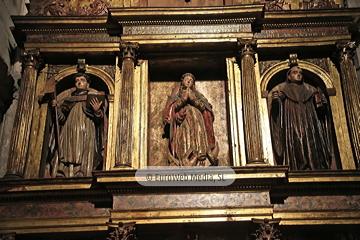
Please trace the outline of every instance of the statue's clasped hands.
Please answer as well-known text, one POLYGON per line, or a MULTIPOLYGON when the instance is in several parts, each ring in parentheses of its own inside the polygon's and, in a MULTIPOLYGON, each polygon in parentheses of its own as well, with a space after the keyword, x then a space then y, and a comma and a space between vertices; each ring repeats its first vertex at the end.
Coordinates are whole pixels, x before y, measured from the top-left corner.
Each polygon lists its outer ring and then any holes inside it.
POLYGON ((186 89, 182 91, 181 97, 184 101, 188 101, 189 100, 190 102, 194 102, 196 99, 196 97, 194 93, 190 88, 186 88, 186 89))

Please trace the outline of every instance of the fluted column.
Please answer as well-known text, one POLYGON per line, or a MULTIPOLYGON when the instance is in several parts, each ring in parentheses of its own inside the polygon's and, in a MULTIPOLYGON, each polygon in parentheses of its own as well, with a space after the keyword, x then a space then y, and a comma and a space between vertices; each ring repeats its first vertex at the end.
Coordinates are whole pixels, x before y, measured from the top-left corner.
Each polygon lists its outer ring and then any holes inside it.
POLYGON ((134 68, 137 60, 136 59, 137 51, 139 47, 138 43, 121 42, 120 46, 122 59, 121 70, 120 98, 119 107, 119 112, 117 122, 116 140, 115 153, 115 167, 132 167, 132 161, 131 154, 132 146, 133 124, 134 115, 133 117, 133 111, 134 99, 133 95, 134 83, 134 68))
POLYGON ((355 46, 355 42, 342 42, 337 44, 339 52, 338 57, 340 67, 341 79, 343 89, 346 113, 346 115, 350 131, 350 135, 356 163, 357 168, 360 168, 360 85, 353 59, 354 54, 356 45, 355 46))
POLYGON ((240 49, 237 59, 241 72, 241 87, 243 106, 244 131, 245 141, 245 147, 247 162, 247 164, 260 163, 264 163, 262 139, 262 136, 260 124, 260 112, 258 98, 254 65, 255 63, 255 52, 253 48, 256 44, 256 39, 238 39, 238 45, 240 49))
POLYGON ((16 111, 11 140, 9 157, 7 167, 6 178, 24 178, 24 175, 28 149, 30 136, 30 132, 33 114, 35 95, 37 75, 40 64, 40 53, 38 49, 34 50, 28 51, 22 51, 21 56, 25 59, 23 66, 24 70, 22 76, 17 109, 16 111))

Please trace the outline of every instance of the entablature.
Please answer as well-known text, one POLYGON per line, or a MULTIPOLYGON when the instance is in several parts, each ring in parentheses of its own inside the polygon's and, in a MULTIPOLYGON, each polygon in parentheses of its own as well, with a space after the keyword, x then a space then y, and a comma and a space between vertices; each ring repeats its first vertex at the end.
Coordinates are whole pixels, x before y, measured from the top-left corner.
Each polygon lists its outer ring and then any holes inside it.
POLYGON ((98 203, 103 202, 111 202, 111 195, 132 194, 138 195, 147 194, 172 193, 197 193, 206 192, 210 193, 233 192, 244 192, 270 191, 271 198, 282 199, 292 196, 343 195, 360 195, 360 172, 356 170, 322 171, 289 171, 287 166, 257 166, 253 167, 233 167, 236 177, 235 182, 228 186, 148 186, 143 186, 137 182, 136 175, 136 170, 93 171, 93 177, 79 178, 32 179, 20 180, 13 180, 1 179, 0 184, 1 191, 0 196, 0 204, 12 204, 16 202, 41 202, 74 201, 85 200, 98 203))
POLYGON ((148 52, 154 51, 158 52, 159 47, 170 46, 174 51, 186 48, 198 49, 200 44, 204 48, 213 44, 226 45, 227 51, 236 48, 230 44, 236 43, 238 38, 258 38, 258 48, 287 47, 306 47, 326 45, 333 45, 337 42, 350 40, 354 30, 352 26, 358 24, 359 14, 359 9, 352 8, 344 9, 323 9, 276 11, 267 11, 263 9, 263 4, 251 4, 247 5, 220 6, 204 7, 150 8, 109 8, 109 15, 99 16, 13 16, 15 27, 14 31, 19 43, 23 40, 25 49, 39 48, 43 52, 50 52, 119 51, 119 40, 137 42, 142 46, 141 51, 148 52))

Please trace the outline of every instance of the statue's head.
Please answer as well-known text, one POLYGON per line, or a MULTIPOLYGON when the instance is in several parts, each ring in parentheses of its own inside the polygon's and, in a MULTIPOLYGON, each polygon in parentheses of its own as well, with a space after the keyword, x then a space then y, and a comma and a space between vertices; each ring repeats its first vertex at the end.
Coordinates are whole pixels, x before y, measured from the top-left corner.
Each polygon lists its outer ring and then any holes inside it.
POLYGON ((291 68, 290 69, 287 73, 287 81, 292 82, 290 83, 295 83, 299 84, 303 82, 303 72, 301 68, 297 66, 295 66, 291 68))
POLYGON ((88 90, 88 89, 90 86, 91 81, 90 76, 84 73, 77 73, 74 77, 75 82, 75 86, 77 90, 88 90))
POLYGON ((189 73, 186 73, 182 75, 181 80, 181 82, 182 80, 181 85, 184 87, 193 89, 195 84, 195 76, 193 74, 189 73))

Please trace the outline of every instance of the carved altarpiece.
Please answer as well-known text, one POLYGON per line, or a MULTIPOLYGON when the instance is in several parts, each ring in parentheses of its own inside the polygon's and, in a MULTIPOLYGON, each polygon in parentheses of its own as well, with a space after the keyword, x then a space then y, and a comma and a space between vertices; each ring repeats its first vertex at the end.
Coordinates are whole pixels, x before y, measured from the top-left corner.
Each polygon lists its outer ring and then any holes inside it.
MULTIPOLYGON (((99 6, 98 16, 72 16, 61 11, 73 2, 61 3, 57 2, 56 16, 42 16, 36 16, 14 17, 16 39, 26 39, 23 46, 29 53, 37 48, 45 64, 43 68, 33 68, 31 58, 23 73, 22 87, 24 94, 12 141, 13 151, 8 166, 9 172, 25 179, 16 181, 1 180, 0 209, 4 216, 0 221, 0 232, 21 234, 25 237, 56 234, 60 237, 72 232, 107 234, 104 238, 119 239, 124 237, 124 229, 119 228, 118 222, 136 222, 137 235, 150 239, 160 233, 169 238, 181 227, 205 228, 206 233, 225 239, 239 231, 238 239, 249 239, 249 225, 254 218, 273 220, 281 217, 281 225, 298 232, 297 225, 328 226, 356 224, 360 221, 358 202, 360 174, 355 170, 356 162, 351 146, 352 139, 356 139, 356 131, 348 131, 352 123, 343 107, 355 101, 352 95, 342 96, 348 92, 344 79, 355 80, 344 71, 339 70, 330 58, 335 49, 335 41, 350 41, 352 34, 347 27, 359 18, 359 9, 333 9, 329 10, 278 11, 264 10, 264 4, 215 6, 199 8, 130 8, 131 3, 138 4, 142 1, 122 1, 122 6, 115 6, 117 1, 93 1, 83 1, 85 5, 99 6), (136 170, 146 165, 164 165, 162 135, 161 110, 179 77, 186 72, 192 72, 197 78, 197 87, 214 107, 216 136, 220 146, 219 163, 233 167, 237 180, 232 185, 223 187, 147 187, 137 184, 135 176, 136 170), (299 66, 324 84, 329 96, 340 160, 338 171, 289 171, 288 166, 275 166, 271 141, 266 99, 262 95, 273 77, 289 69, 289 53, 297 53, 299 66), (49 104, 39 103, 37 98, 50 80, 62 85, 78 72, 77 59, 85 59, 87 73, 107 87, 109 104, 108 145, 103 169, 94 171, 92 176, 84 178, 43 179, 41 174, 46 138, 49 104), (114 225, 117 229, 108 236, 108 228, 114 225), (341 200, 342 206, 335 205, 341 200)), ((340 64, 343 69, 353 69, 346 53, 348 48, 343 46, 340 64)), ((189 234, 189 238, 200 236, 196 231, 189 234)))

